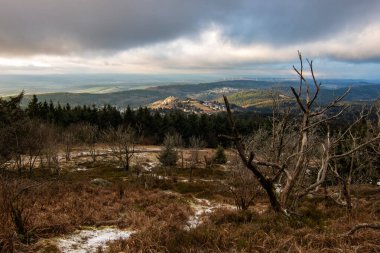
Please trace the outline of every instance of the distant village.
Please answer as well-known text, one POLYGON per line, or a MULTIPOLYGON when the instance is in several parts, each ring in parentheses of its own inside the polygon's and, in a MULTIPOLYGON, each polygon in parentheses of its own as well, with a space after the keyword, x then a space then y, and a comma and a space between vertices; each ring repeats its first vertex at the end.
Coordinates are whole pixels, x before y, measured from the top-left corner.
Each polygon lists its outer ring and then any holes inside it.
POLYGON ((183 111, 188 113, 203 114, 210 114, 225 111, 226 109, 225 105, 216 101, 200 101, 189 99, 179 102, 178 104, 178 108, 176 109, 180 109, 183 111), (204 106, 202 107, 197 105, 199 104, 198 103, 204 106), (202 108, 205 107, 207 108, 202 108))

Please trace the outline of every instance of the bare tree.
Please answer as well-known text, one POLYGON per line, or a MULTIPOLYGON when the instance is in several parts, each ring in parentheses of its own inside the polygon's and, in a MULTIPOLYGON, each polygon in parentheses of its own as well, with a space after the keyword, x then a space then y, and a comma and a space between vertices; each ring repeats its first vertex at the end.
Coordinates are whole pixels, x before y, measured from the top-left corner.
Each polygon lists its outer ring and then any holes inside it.
POLYGON ((71 155, 73 148, 77 141, 76 135, 75 130, 76 132, 76 128, 75 125, 71 125, 61 133, 61 143, 62 143, 66 161, 70 161, 71 159, 71 155))
MULTIPOLYGON (((329 130, 325 137, 321 138, 322 156, 318 158, 319 164, 316 181, 304 184, 304 180, 311 161, 311 153, 315 152, 315 147, 318 146, 315 139, 312 134, 323 124, 342 115, 348 106, 341 106, 340 103, 349 92, 351 88, 349 88, 340 96, 323 106, 317 106, 316 102, 321 88, 321 83, 318 83, 315 76, 312 61, 308 61, 313 85, 313 89, 305 77, 303 70, 303 62, 301 54, 299 52, 300 69, 294 68, 300 79, 299 88, 290 87, 300 114, 292 117, 296 119, 293 131, 296 130, 296 138, 288 138, 289 140, 296 139, 292 148, 284 148, 285 143, 293 143, 284 141, 288 133, 284 130, 288 124, 289 120, 288 112, 283 113, 281 120, 277 120, 273 119, 272 134, 272 152, 270 155, 274 158, 257 157, 253 151, 246 148, 246 144, 241 137, 235 124, 227 97, 224 96, 228 117, 232 130, 232 136, 223 136, 235 142, 236 148, 243 163, 255 176, 267 194, 272 207, 277 212, 288 214, 289 209, 301 198, 321 185, 325 180, 329 166, 333 160, 348 156, 361 149, 380 138, 380 135, 374 136, 368 140, 357 145, 347 152, 340 154, 332 154, 334 146, 341 140, 332 141, 329 130), (277 194, 274 187, 279 184, 281 185, 281 191, 277 194)), ((344 133, 349 131, 350 127, 344 133)))
POLYGON ((14 159, 16 167, 21 175, 23 169, 28 169, 30 176, 35 166, 37 159, 40 155, 43 149, 44 141, 44 128, 42 123, 37 121, 27 120, 22 124, 15 126, 12 130, 14 137, 15 142, 14 144, 16 148, 14 154, 14 159))
POLYGON ((189 145, 191 152, 191 167, 195 167, 196 165, 199 161, 199 150, 203 147, 205 146, 205 142, 199 137, 193 136, 189 138, 189 145))
POLYGON ((246 210, 253 204, 255 199, 258 195, 260 189, 257 180, 253 174, 242 164, 240 160, 236 159, 230 167, 228 179, 226 181, 227 190, 231 193, 234 199, 236 207, 241 210, 246 210))
POLYGON ((172 134, 175 150, 180 153, 181 163, 181 167, 183 170, 184 166, 184 153, 183 148, 184 144, 183 139, 181 135, 181 134, 174 132, 176 133, 172 134))
POLYGON ((41 152, 41 166, 44 166, 43 161, 46 161, 46 165, 48 169, 50 169, 53 173, 58 174, 59 174, 60 170, 59 163, 59 136, 58 131, 55 126, 51 125, 48 125, 44 124, 41 128, 41 129, 44 133, 44 139, 43 148, 41 152))
MULTIPOLYGON (((366 160, 371 159, 366 151, 367 147, 372 146, 371 144, 375 144, 375 141, 379 139, 379 129, 373 126, 372 122, 366 119, 371 112, 371 107, 366 113, 364 109, 361 112, 359 117, 343 132, 338 133, 331 145, 334 153, 332 157, 333 163, 328 165, 335 178, 339 181, 341 188, 338 198, 334 200, 338 203, 347 207, 349 212, 352 208, 352 204, 350 188, 352 183, 354 173, 360 170, 366 160), (354 129, 364 123, 369 126, 370 131, 366 131, 365 136, 360 136, 360 131, 354 129), (343 148, 345 150, 338 150, 343 148), (339 144, 341 148, 338 148, 339 144)), ((375 120, 379 122, 379 119, 375 120)))
POLYGON ((88 123, 82 123, 77 126, 77 136, 80 141, 86 144, 89 150, 90 155, 94 163, 96 160, 96 144, 98 140, 98 128, 95 126, 88 123))
POLYGON ((120 126, 116 129, 112 129, 112 128, 105 132, 105 139, 107 143, 112 151, 113 156, 117 159, 122 167, 127 171, 129 170, 131 160, 135 153, 135 147, 137 143, 137 137, 135 131, 130 126, 126 127, 120 126))
POLYGON ((195 168, 199 161, 199 151, 201 147, 205 146, 205 142, 199 137, 193 136, 189 138, 190 156, 190 175, 189 180, 192 181, 193 173, 194 168, 195 168))

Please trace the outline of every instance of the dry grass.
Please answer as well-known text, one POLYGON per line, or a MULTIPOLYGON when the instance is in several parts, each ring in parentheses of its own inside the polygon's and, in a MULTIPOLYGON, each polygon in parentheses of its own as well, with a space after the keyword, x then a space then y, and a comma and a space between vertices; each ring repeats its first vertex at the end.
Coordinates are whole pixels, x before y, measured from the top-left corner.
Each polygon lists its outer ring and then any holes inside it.
POLYGON ((352 214, 348 214, 344 208, 328 203, 324 203, 319 200, 305 201, 300 208, 300 216, 292 217, 285 217, 270 213, 260 215, 252 211, 245 212, 222 210, 211 215, 209 221, 190 231, 186 231, 178 227, 164 226, 160 227, 155 226, 136 234, 127 241, 113 242, 110 252, 243 252, 380 252, 380 232, 368 230, 360 232, 353 236, 345 237, 340 235, 355 224, 367 221, 380 221, 376 201, 379 192, 376 188, 366 186, 361 189, 357 186, 357 191, 371 201, 365 202, 359 202, 352 214))
MULTIPOLYGON (((0 178, 0 252, 36 252, 39 246, 36 242, 42 239, 70 233, 82 226, 115 225, 137 231, 130 239, 116 241, 110 244, 109 252, 380 252, 380 232, 372 230, 362 230, 349 237, 339 236, 351 227, 361 222, 380 222, 380 187, 363 185, 352 188, 354 208, 349 215, 346 209, 322 198, 306 199, 300 206, 300 215, 288 218, 271 213, 257 214, 268 206, 261 195, 255 201, 256 205, 245 212, 226 210, 219 210, 214 213, 199 226, 188 231, 183 229, 193 211, 188 202, 192 197, 205 198, 218 202, 233 204, 233 197, 220 185, 229 177, 222 167, 206 168, 201 163, 192 172, 192 182, 188 182, 190 170, 186 168, 178 168, 153 171, 158 175, 168 176, 168 179, 159 179, 148 173, 142 176, 116 168, 116 164, 106 159, 100 159, 95 163, 84 160, 77 161, 77 165, 91 169, 83 172, 65 172, 57 179, 43 171, 36 170, 32 179, 22 179, 14 177, 0 178), (18 195, 16 203, 24 219, 28 238, 17 236, 15 222, 9 208, 9 200, 24 188, 29 188, 18 195), (111 182, 111 186, 97 187, 89 182, 92 178, 103 178, 111 182), (178 194, 167 194, 166 189, 178 194)), ((44 252, 58 252, 54 245, 47 245, 44 252)), ((157 155, 153 153, 148 160, 151 161, 157 155)))
MULTIPOLYGON (((186 202, 179 197, 170 195, 156 190, 148 191, 123 185, 124 189, 120 189, 120 184, 116 184, 110 187, 99 187, 83 182, 68 182, 57 181, 40 184, 25 191, 19 196, 19 203, 26 218, 25 226, 28 233, 28 243, 33 243, 42 238, 47 238, 72 232, 81 226, 96 226, 105 222, 133 229, 139 229, 151 226, 155 224, 160 227, 170 224, 178 224, 186 219, 191 212, 186 202)), ((12 216, 6 208, 2 208, 1 212, 0 239, 0 252, 13 252, 13 246, 19 249, 26 246, 21 244, 19 238, 14 236, 16 229, 12 216)), ((5 203, 4 199, 8 197, 10 193, 15 194, 21 189, 18 185, 36 185, 35 181, 23 179, 12 180, 8 179, 0 182, 0 203, 5 203)))
MULTIPOLYGON (((252 211, 243 212, 223 210, 215 212, 208 221, 196 228, 189 231, 183 229, 185 222, 192 212, 185 198, 165 193, 159 190, 143 190, 124 184, 124 194, 120 194, 120 184, 109 187, 98 187, 80 182, 62 182, 58 181, 44 184, 25 193, 26 202, 26 212, 29 216, 28 230, 32 231, 30 235, 32 243, 39 239, 72 232, 80 226, 93 226, 103 221, 116 221, 117 225, 140 231, 127 240, 121 240, 111 243, 109 252, 378 252, 380 248, 379 232, 375 231, 365 230, 349 237, 339 236, 355 224, 362 222, 379 221, 379 214, 378 191, 372 187, 364 187, 355 191, 360 196, 364 196, 350 215, 341 207, 318 200, 304 202, 300 208, 301 216, 288 218, 270 213, 260 215, 252 211)), ((12 246, 24 252, 34 247, 21 244, 18 239, 13 236, 15 228, 9 218, 1 227, 1 239, 3 252, 11 252, 12 246)), ((23 184, 31 183, 24 180, 23 184)))

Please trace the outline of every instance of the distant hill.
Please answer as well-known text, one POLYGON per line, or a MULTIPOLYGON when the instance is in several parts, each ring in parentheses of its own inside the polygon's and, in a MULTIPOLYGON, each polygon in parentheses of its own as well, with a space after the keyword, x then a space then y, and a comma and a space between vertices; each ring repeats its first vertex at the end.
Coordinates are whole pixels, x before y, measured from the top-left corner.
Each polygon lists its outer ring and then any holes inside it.
MULTIPOLYGON (((101 106, 107 104, 119 107, 124 107, 128 106, 134 107, 145 106, 153 102, 167 97, 167 93, 157 90, 131 90, 127 91, 108 93, 101 94, 81 93, 54 93, 42 94, 36 95, 40 101, 52 101, 55 103, 65 104, 68 103, 71 105, 92 105, 101 106)), ((30 100, 31 96, 26 96, 25 104, 30 100)))
MULTIPOLYGON (((172 110, 174 109, 189 113, 202 113, 211 114, 221 112, 226 110, 224 103, 216 101, 203 101, 191 98, 181 99, 177 97, 170 96, 162 100, 159 100, 149 105, 148 104, 148 108, 154 110, 172 110)), ((233 110, 240 110, 241 108, 233 104, 233 110)))
POLYGON ((170 96, 166 98, 165 99, 156 101, 148 105, 148 108, 153 109, 174 109, 180 101, 180 100, 178 97, 170 96))
MULTIPOLYGON (((198 84, 176 85, 161 86, 142 89, 106 93, 50 93, 37 95, 40 101, 48 101, 52 100, 55 103, 77 105, 92 105, 101 106, 105 104, 110 104, 117 107, 124 108, 128 105, 132 107, 147 106, 155 102, 166 98, 172 96, 182 100, 188 98, 201 101, 211 101, 216 100, 220 102, 222 95, 228 95, 231 102, 243 107, 258 106, 267 106, 271 97, 272 90, 278 91, 284 98, 292 97, 289 87, 297 85, 297 81, 278 81, 233 80, 198 84)), ((362 82, 352 83, 352 90, 345 100, 350 101, 364 102, 376 99, 380 93, 380 85, 362 82)), ((322 85, 318 102, 322 104, 328 102, 335 96, 341 95, 347 88, 349 83, 330 81, 322 85)), ((23 104, 27 103, 31 96, 27 96, 23 104)))
MULTIPOLYGON (((288 95, 268 89, 259 90, 261 89, 254 89, 256 90, 251 90, 238 92, 227 96, 229 102, 235 104, 244 108, 253 107, 267 107, 273 105, 273 98, 278 99, 282 101, 293 101, 293 98, 288 95)), ((216 101, 223 102, 223 98, 218 98, 216 101)))
MULTIPOLYGON (((174 96, 183 99, 188 97, 203 100, 207 100, 220 97, 225 90, 223 89, 218 90, 218 88, 231 88, 235 90, 257 88, 266 89, 272 87, 276 83, 265 81, 238 80, 234 81, 225 81, 208 83, 179 85, 173 85, 153 87, 144 89, 129 90, 125 91, 99 94, 87 93, 57 93, 37 94, 38 99, 41 101, 48 101, 52 100, 55 103, 77 105, 92 105, 101 106, 105 104, 109 104, 120 107, 125 107, 128 105, 132 107, 146 106, 158 100, 164 99, 170 96, 174 96)), ((24 103, 26 103, 30 100, 31 96, 27 95, 24 103)))

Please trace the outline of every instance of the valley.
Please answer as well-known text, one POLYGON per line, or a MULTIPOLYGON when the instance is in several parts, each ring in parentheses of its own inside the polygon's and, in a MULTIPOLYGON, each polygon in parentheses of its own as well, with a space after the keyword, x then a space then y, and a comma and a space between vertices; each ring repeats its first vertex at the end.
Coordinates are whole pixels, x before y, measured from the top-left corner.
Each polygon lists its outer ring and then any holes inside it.
MULTIPOLYGON (((132 108, 144 107, 148 107, 152 109, 171 109, 179 107, 186 112, 209 113, 213 113, 223 111, 223 101, 222 96, 226 95, 237 110, 269 111, 274 98, 280 99, 283 103, 291 105, 294 104, 289 87, 297 82, 295 81, 263 81, 241 80, 233 80, 231 81, 226 81, 196 84, 168 85, 116 92, 88 93, 55 93, 37 94, 39 101, 52 101, 57 104, 84 105, 101 107, 108 104, 123 110, 128 106, 132 108), (173 97, 182 103, 175 105, 163 105, 165 99, 169 99, 173 97)), ((322 85, 321 94, 318 99, 319 104, 325 104, 336 96, 342 94, 349 85, 352 85, 352 91, 346 98, 345 102, 354 104, 361 103, 368 103, 376 99, 380 91, 380 84, 373 83, 334 81, 326 80, 326 85, 322 85)), ((25 106, 31 100, 31 95, 26 95, 23 102, 25 106)))

